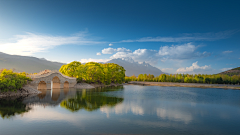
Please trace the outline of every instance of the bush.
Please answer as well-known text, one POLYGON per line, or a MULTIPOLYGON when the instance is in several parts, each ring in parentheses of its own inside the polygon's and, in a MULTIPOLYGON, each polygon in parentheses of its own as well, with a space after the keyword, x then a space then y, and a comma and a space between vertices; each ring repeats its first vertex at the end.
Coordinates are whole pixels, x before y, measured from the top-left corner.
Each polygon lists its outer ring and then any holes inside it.
POLYGON ((27 81, 31 81, 31 79, 27 77, 25 72, 20 73, 16 73, 11 70, 4 69, 0 71, 0 90, 1 92, 16 91, 23 87, 23 85, 27 84, 27 81))

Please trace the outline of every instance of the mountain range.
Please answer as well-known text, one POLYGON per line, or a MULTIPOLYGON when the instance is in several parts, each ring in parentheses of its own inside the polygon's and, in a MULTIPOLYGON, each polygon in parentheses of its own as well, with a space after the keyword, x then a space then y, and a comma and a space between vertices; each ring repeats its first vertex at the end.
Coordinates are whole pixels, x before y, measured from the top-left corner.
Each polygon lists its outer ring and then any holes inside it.
POLYGON ((3 53, 0 52, 0 69, 4 68, 9 69, 15 69, 15 71, 19 72, 36 73, 37 73, 41 71, 46 69, 53 70, 59 70, 59 68, 65 63, 55 62, 49 61, 43 58, 39 58, 26 56, 12 55, 7 54, 3 53))
POLYGON ((131 59, 130 60, 128 59, 122 59, 118 58, 120 59, 113 59, 109 61, 105 62, 108 63, 114 63, 119 65, 125 68, 126 72, 125 71, 126 76, 131 76, 133 75, 138 76, 140 74, 153 74, 154 76, 158 76, 163 73, 160 69, 157 68, 150 65, 151 64, 145 63, 146 62, 140 63, 136 62, 131 59))
MULTIPOLYGON (((0 52, 0 69, 4 68, 9 69, 16 69, 14 70, 18 72, 37 73, 46 69, 53 70, 59 70, 62 65, 67 64, 65 63, 55 62, 49 61, 43 58, 39 58, 27 56, 11 55, 3 53, 0 52)), ((119 65, 125 68, 126 72, 126 76, 130 76, 134 75, 137 76, 140 74, 152 74, 155 76, 157 76, 163 73, 160 69, 156 68, 145 62, 141 63, 136 62, 131 59, 113 59, 105 63, 114 63, 119 65)))

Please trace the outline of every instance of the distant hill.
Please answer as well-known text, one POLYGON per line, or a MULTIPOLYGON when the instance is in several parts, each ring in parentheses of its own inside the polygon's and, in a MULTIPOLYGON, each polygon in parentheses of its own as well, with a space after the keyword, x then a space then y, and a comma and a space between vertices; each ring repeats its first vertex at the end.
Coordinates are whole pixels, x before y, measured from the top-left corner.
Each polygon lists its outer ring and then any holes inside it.
POLYGON ((240 75, 240 67, 239 67, 229 70, 219 73, 220 74, 228 75, 231 76, 236 75, 240 75))
POLYGON ((144 62, 140 64, 137 62, 132 61, 134 60, 128 60, 116 59, 112 59, 112 60, 105 62, 108 63, 114 63, 119 65, 125 68, 126 72, 126 76, 132 76, 134 74, 136 76, 138 76, 140 74, 153 74, 154 76, 158 76, 163 73, 160 69, 157 68, 152 66, 149 64, 144 62))
POLYGON ((38 58, 26 56, 12 55, 7 54, 3 53, 0 52, 0 69, 4 68, 11 69, 16 69, 16 71, 20 72, 35 73, 39 72, 46 69, 53 70, 59 70, 60 68, 64 63, 55 62, 49 61, 43 58, 38 58))
MULTIPOLYGON (((53 70, 59 70, 62 65, 66 63, 64 63, 54 62, 46 60, 45 58, 39 58, 26 56, 12 55, 7 54, 3 53, 0 52, 0 69, 4 68, 11 69, 16 69, 17 72, 37 73, 46 69, 53 70)), ((132 60, 113 59, 105 63, 114 63, 119 64, 119 65, 124 67, 126 71, 126 75, 128 76, 132 76, 133 74, 136 76, 138 76, 140 74, 152 74, 155 76, 157 76, 163 73, 161 70, 148 64, 144 62, 141 64, 132 60)))

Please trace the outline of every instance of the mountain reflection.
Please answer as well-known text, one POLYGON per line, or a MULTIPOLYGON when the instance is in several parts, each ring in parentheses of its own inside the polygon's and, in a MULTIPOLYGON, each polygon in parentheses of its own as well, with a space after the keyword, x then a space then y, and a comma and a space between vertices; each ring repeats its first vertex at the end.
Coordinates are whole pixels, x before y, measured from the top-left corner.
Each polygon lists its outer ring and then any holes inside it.
POLYGON ((111 107, 115 106, 120 103, 123 102, 124 99, 120 97, 112 96, 110 96, 104 92, 106 92, 113 91, 122 89, 124 87, 120 86, 118 87, 114 87, 102 88, 91 90, 87 90, 77 91, 75 96, 72 98, 65 100, 60 103, 60 106, 69 110, 73 112, 75 112, 81 109, 84 109, 88 111, 93 111, 98 109, 103 106, 107 107, 111 107))
POLYGON ((10 99, 0 99, 0 114, 3 119, 6 118, 10 118, 18 114, 22 114, 29 111, 30 110, 32 109, 21 101, 23 101, 23 99, 21 96, 20 98, 10 99))

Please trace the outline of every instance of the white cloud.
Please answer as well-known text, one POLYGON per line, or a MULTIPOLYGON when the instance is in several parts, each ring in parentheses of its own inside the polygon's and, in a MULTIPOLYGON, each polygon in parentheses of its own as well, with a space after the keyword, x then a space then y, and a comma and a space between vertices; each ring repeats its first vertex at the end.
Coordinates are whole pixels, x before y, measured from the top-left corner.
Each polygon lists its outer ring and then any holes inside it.
POLYGON ((124 48, 120 48, 116 49, 112 48, 106 48, 102 50, 102 53, 105 54, 114 54, 109 58, 113 59, 120 58, 130 58, 138 62, 146 62, 151 64, 154 65, 158 63, 159 60, 164 61, 168 59, 174 60, 193 59, 191 58, 205 57, 211 55, 211 54, 207 52, 203 52, 201 53, 196 51, 198 48, 198 46, 196 46, 191 43, 186 43, 188 44, 167 46, 160 47, 160 49, 159 50, 139 49, 138 49, 134 51, 133 52, 128 49, 124 48))
POLYGON ((231 53, 234 51, 228 51, 230 50, 226 51, 223 51, 224 54, 231 53))
POLYGON ((110 47, 108 48, 104 48, 102 51, 103 54, 113 54, 115 52, 130 52, 132 51, 128 49, 121 47, 123 48, 119 48, 115 49, 110 47))
POLYGON ((90 58, 88 59, 81 59, 80 61, 81 63, 94 62, 106 62, 112 59, 94 59, 90 58))
POLYGON ((96 55, 101 55, 100 51, 99 53, 98 51, 96 55))
POLYGON ((229 38, 232 35, 238 32, 239 31, 230 30, 232 31, 226 31, 215 33, 210 32, 208 33, 186 33, 181 35, 183 36, 175 37, 146 37, 135 40, 129 39, 131 40, 123 40, 119 42, 183 42, 200 41, 213 41, 223 39, 229 38))
POLYGON ((187 44, 180 45, 164 46, 160 48, 159 53, 160 56, 164 58, 162 59, 188 59, 198 57, 208 56, 211 54, 206 52, 201 53, 197 52, 196 51, 198 47, 199 46, 196 46, 191 43, 187 43, 187 44))
POLYGON ((117 48, 117 50, 115 51, 120 52, 133 52, 129 49, 128 49, 121 47, 123 48, 117 48))
POLYGON ((233 68, 222 68, 221 71, 226 71, 231 69, 233 68))
POLYGON ((179 73, 183 73, 196 74, 204 74, 208 72, 208 71, 212 71, 210 64, 209 66, 207 65, 203 66, 199 66, 198 63, 198 61, 196 61, 196 62, 192 64, 192 66, 184 68, 180 68, 176 70, 178 71, 175 72, 179 73))
POLYGON ((43 35, 39 34, 27 33, 24 35, 17 35, 13 38, 9 40, 4 42, 2 41, 0 44, 1 52, 7 53, 10 54, 22 55, 26 55, 28 56, 38 52, 42 52, 47 50, 56 46, 73 44, 76 45, 86 45, 99 44, 103 42, 94 41, 93 39, 86 38, 86 32, 82 32, 71 36, 61 36, 43 35))
POLYGON ((145 62, 153 64, 156 64, 158 61, 157 51, 155 50, 141 49, 137 49, 139 50, 135 50, 134 52, 118 52, 109 58, 112 58, 110 59, 123 58, 130 58, 134 60, 134 61, 141 62, 145 62))
POLYGON ((113 46, 114 45, 110 43, 109 46, 113 46))
POLYGON ((102 50, 102 54, 113 54, 116 50, 117 49, 111 48, 105 48, 102 50))

